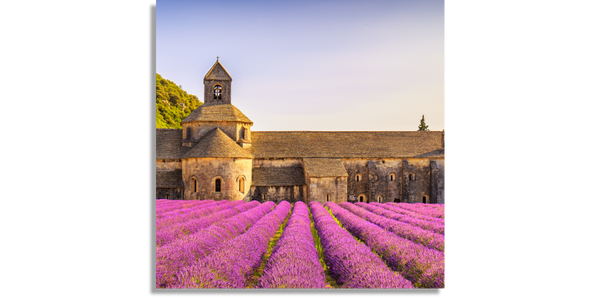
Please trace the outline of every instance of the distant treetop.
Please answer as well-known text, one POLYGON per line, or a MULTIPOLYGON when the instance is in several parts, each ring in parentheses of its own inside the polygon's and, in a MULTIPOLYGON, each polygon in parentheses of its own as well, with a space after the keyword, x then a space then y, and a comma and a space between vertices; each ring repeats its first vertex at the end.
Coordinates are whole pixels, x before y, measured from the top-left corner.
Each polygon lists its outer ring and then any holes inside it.
POLYGON ((421 121, 420 120, 420 125, 418 127, 418 131, 431 131, 428 129, 428 125, 425 124, 425 122, 424 116, 423 114, 421 121))
POLYGON ((181 121, 197 108, 203 104, 196 96, 188 93, 182 89, 181 84, 179 86, 172 81, 163 78, 157 72, 156 77, 156 128, 161 128, 182 129, 181 121))

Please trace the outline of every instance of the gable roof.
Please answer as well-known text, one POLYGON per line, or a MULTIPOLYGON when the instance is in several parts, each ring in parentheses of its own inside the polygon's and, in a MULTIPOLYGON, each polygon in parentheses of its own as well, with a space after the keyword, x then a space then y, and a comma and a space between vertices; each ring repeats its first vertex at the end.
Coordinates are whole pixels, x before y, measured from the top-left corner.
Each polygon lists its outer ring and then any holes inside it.
POLYGON ((160 129, 156 128, 156 159, 180 159, 182 154, 182 129, 160 129))
POLYGON ((252 167, 252 186, 282 186, 305 185, 304 172, 302 167, 252 167))
POLYGON ((306 172, 309 177, 340 177, 338 176, 346 177, 348 176, 347 172, 340 158, 303 158, 304 166, 306 172))
POLYGON ((249 118, 244 115, 241 111, 234 106, 230 104, 224 104, 210 105, 204 104, 190 113, 186 118, 182 120, 182 123, 197 121, 205 121, 209 122, 222 121, 229 121, 236 122, 253 123, 249 118))
POLYGON ((301 131, 253 131, 251 136, 253 156, 257 158, 397 158, 444 157, 442 131, 377 131, 365 132, 301 131))
POLYGON ((217 59, 215 63, 208 72, 205 77, 204 80, 227 80, 231 81, 233 79, 217 59))
POLYGON ((219 128, 216 128, 211 131, 183 156, 182 158, 236 158, 252 158, 251 153, 238 145, 219 128))

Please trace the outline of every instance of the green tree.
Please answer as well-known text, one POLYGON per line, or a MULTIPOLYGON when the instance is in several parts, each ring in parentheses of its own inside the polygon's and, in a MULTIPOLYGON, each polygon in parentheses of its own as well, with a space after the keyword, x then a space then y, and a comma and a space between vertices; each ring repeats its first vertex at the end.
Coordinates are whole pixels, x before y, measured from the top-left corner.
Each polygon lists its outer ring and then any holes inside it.
POLYGON ((421 121, 420 120, 420 125, 418 127, 418 131, 431 131, 428 129, 428 125, 425 124, 425 122, 424 116, 423 114, 421 121))
POLYGON ((167 79, 162 78, 160 74, 156 74, 156 128, 176 128, 181 129, 181 120, 188 116, 190 112, 202 105, 197 96, 188 93, 182 89, 181 85, 177 85, 173 82, 167 79))

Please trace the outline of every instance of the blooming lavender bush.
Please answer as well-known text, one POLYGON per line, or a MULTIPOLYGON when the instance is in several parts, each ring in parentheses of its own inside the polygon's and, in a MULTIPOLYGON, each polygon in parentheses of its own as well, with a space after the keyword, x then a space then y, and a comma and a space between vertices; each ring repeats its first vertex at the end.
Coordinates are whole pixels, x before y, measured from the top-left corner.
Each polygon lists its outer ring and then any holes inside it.
POLYGON ((156 210, 156 215, 158 219, 165 215, 168 215, 169 212, 192 207, 197 206, 203 205, 216 202, 213 200, 183 200, 181 201, 173 201, 174 203, 166 205, 167 204, 161 205, 157 205, 156 210))
POLYGON ((364 244, 359 242, 347 231, 339 226, 333 218, 323 206, 318 202, 311 202, 309 204, 318 233, 320 238, 326 263, 330 270, 331 276, 335 279, 341 288, 414 288, 412 284, 406 279, 397 273, 390 270, 383 261, 364 244))
POLYGON ((277 244, 273 249, 273 253, 266 265, 264 273, 258 282, 258 288, 325 288, 325 275, 322 267, 320 263, 318 253, 313 238, 311 230, 311 222, 308 209, 305 203, 299 201, 294 203, 294 209, 282 235, 277 244))
POLYGON ((351 233, 363 241, 371 248, 379 254, 388 262, 390 266, 397 270, 417 287, 424 288, 444 288, 444 253, 433 249, 427 248, 422 245, 413 243, 390 232, 353 214, 349 211, 334 203, 326 203, 325 206, 329 208, 342 225, 351 233))
POLYGON ((260 203, 256 201, 251 202, 228 208, 207 216, 181 223, 177 223, 160 229, 157 228, 156 237, 156 246, 162 246, 168 244, 175 240, 196 232, 201 229, 205 228, 216 222, 230 217, 258 206, 260 203))
POLYGON ((210 226, 195 233, 174 241, 171 243, 157 248, 156 257, 157 261, 156 270, 156 284, 157 288, 170 288, 175 279, 175 274, 182 268, 190 265, 199 259, 204 257, 217 248, 222 243, 237 236, 242 233, 275 207, 275 203, 271 202, 266 202, 252 209, 227 219, 217 222, 210 226))
POLYGON ((209 256, 196 262, 189 266, 181 269, 177 274, 177 282, 172 288, 243 288, 253 272, 261 264, 262 256, 266 253, 270 239, 284 221, 291 208, 290 202, 281 201, 275 209, 255 223, 247 232, 224 243, 209 256))
POLYGON ((444 234, 445 229, 443 224, 428 221, 414 218, 406 215, 400 214, 390 211, 378 206, 374 205, 374 203, 366 204, 368 203, 356 203, 355 205, 359 206, 374 213, 385 217, 391 219, 410 224, 421 228, 427 230, 435 232, 435 233, 444 234))
POLYGON ((198 218, 212 213, 218 211, 232 207, 238 205, 245 203, 246 202, 241 200, 239 201, 220 201, 200 206, 196 206, 191 208, 187 208, 183 210, 178 210, 169 215, 156 220, 156 225, 157 229, 164 227, 169 226, 175 223, 179 223, 198 218))
POLYGON ((425 215, 415 212, 404 209, 390 205, 386 204, 376 203, 373 202, 369 204, 371 204, 399 214, 406 215, 416 219, 419 219, 436 223, 443 225, 445 224, 445 220, 440 218, 433 217, 425 215))
POLYGON ((415 212, 433 217, 444 219, 444 212, 439 210, 435 210, 427 207, 405 203, 386 203, 388 204, 397 207, 415 212))
POLYGON ((433 249, 444 251, 444 235, 439 234, 405 223, 393 220, 373 213, 365 209, 350 203, 345 202, 340 204, 340 206, 348 210, 362 218, 381 227, 386 230, 394 233, 399 236, 433 249))

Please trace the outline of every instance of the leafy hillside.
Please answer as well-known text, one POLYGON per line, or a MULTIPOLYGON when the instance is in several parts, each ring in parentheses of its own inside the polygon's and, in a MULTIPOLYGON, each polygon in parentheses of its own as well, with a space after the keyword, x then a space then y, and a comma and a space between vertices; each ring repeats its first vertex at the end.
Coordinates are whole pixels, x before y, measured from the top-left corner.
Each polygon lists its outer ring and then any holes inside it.
POLYGON ((156 128, 175 128, 182 129, 181 121, 191 113, 195 109, 199 107, 202 103, 197 96, 189 94, 173 82, 163 78, 157 72, 156 77, 156 128))

